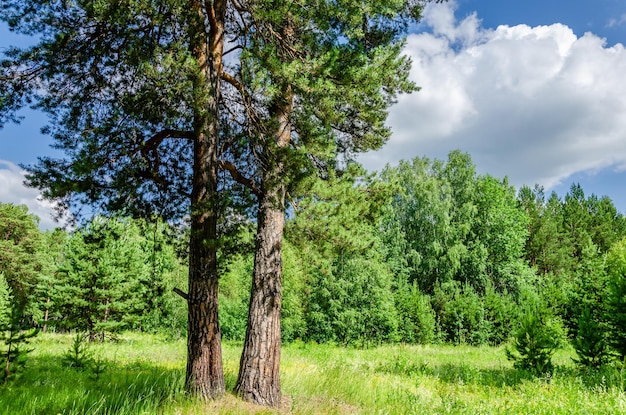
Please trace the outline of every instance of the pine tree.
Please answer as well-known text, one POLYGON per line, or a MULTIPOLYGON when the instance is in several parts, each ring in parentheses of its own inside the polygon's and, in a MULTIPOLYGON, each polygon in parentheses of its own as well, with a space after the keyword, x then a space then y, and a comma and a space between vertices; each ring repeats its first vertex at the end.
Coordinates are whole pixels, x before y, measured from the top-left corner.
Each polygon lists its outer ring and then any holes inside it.
POLYGON ((6 49, 0 67, 0 123, 17 120, 16 111, 32 103, 49 114, 51 121, 46 131, 53 136, 56 148, 66 151, 66 159, 42 158, 37 165, 30 167, 29 184, 45 190, 44 195, 77 209, 88 203, 101 212, 118 212, 149 217, 156 214, 169 218, 190 217, 188 292, 184 295, 188 305, 188 359, 186 387, 189 392, 206 399, 223 395, 224 385, 218 317, 217 218, 222 205, 218 196, 218 161, 221 145, 219 108, 225 39, 232 37, 227 31, 243 29, 230 19, 236 10, 232 2, 225 0, 210 2, 169 0, 157 3, 148 1, 50 2, 10 0, 3 3, 0 16, 14 32, 36 37, 32 47, 6 49))
POLYGON ((67 160, 43 159, 31 169, 30 184, 46 189, 45 195, 75 205, 91 203, 107 211, 122 211, 138 214, 155 213, 169 217, 190 215, 189 291, 186 295, 189 315, 187 390, 207 399, 221 395, 224 390, 218 311, 217 223, 228 199, 220 197, 224 178, 217 173, 220 168, 258 197, 258 233, 251 305, 250 333, 262 333, 263 340, 250 339, 244 348, 238 391, 248 399, 276 406, 280 399, 279 383, 281 247, 286 193, 291 182, 326 165, 332 168, 339 152, 347 154, 379 147, 390 135, 384 124, 387 109, 399 93, 416 90, 408 79, 409 59, 401 54, 403 36, 410 23, 418 19, 423 3, 417 0, 324 2, 320 0, 306 5, 272 0, 241 1, 219 0, 211 2, 170 0, 163 2, 47 2, 12 0, 3 5, 0 16, 17 32, 41 36, 34 48, 9 50, 1 66, 0 121, 15 118, 15 111, 33 101, 53 116, 50 129, 57 147, 66 151, 67 160), (261 379, 252 379, 258 373, 268 374, 261 379), (265 350, 250 350, 260 344, 265 350), (250 171, 259 177, 246 177, 250 171), (225 49, 226 38, 232 48, 225 49))
POLYGON ((280 402, 279 362, 280 358, 280 322, 282 265, 281 254, 285 215, 285 196, 301 178, 338 167, 337 161, 354 153, 380 147, 391 134, 384 124, 388 108, 400 93, 415 91, 416 87, 408 79, 410 63, 401 53, 404 35, 410 23, 419 17, 423 3, 416 1, 316 2, 305 8, 274 0, 244 3, 238 14, 250 29, 241 38, 240 66, 223 78, 232 86, 241 109, 233 121, 241 123, 240 132, 251 133, 247 153, 252 156, 253 170, 238 167, 237 171, 251 171, 257 175, 241 181, 258 197, 255 259, 247 331, 236 388, 237 393, 247 400, 273 406, 280 402), (258 373, 269 374, 259 378, 258 373))
POLYGON ((147 254, 142 248, 137 228, 131 223, 97 217, 84 228, 75 233, 70 239, 66 249, 64 262, 60 270, 60 276, 54 299, 55 304, 63 319, 70 328, 87 331, 92 342, 98 336, 103 339, 106 333, 112 333, 135 326, 141 317, 147 297, 147 287, 145 283, 149 278, 147 254))
POLYGON ((578 319, 578 329, 576 333, 576 337, 572 340, 572 344, 578 356, 574 361, 584 367, 598 368, 609 361, 610 354, 604 328, 594 317, 590 308, 584 308, 578 319))
POLYGON ((527 371, 537 376, 550 374, 554 368, 552 358, 557 349, 561 346, 564 335, 559 320, 554 317, 551 311, 541 300, 531 297, 526 300, 520 319, 519 326, 514 334, 511 347, 506 349, 506 354, 509 359, 514 361, 514 366, 518 369, 527 371))
POLYGON ((10 293, 6 296, 9 304, 9 310, 4 310, 4 322, 0 322, 0 363, 2 367, 0 374, 0 383, 4 382, 14 376, 25 366, 27 354, 33 350, 27 348, 29 341, 38 334, 38 329, 26 329, 23 327, 25 322, 23 305, 12 296, 10 293))

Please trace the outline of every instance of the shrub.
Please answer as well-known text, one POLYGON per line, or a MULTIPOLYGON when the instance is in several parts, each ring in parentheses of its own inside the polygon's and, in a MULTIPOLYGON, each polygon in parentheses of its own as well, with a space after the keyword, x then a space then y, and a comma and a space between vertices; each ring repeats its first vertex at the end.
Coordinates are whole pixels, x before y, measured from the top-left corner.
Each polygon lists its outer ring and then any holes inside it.
POLYGON ((605 333, 598 321, 593 318, 590 308, 584 308, 578 320, 578 328, 576 336, 573 340, 572 344, 576 351, 578 358, 575 358, 574 361, 584 367, 597 368, 608 362, 610 356, 605 333))
POLYGON ((71 348, 63 356, 63 361, 68 367, 79 370, 82 370, 89 367, 93 359, 92 354, 87 345, 88 335, 80 332, 77 332, 74 338, 71 348))
POLYGON ((0 383, 5 381, 17 374, 24 366, 26 362, 26 355, 33 349, 26 349, 22 347, 28 345, 29 341, 38 334, 38 329, 23 330, 21 325, 23 316, 22 312, 18 306, 13 304, 8 322, 0 327, 0 343, 5 344, 0 349, 0 360, 3 370, 0 374, 0 383))
POLYGON ((10 289, 3 274, 0 271, 0 329, 6 328, 10 321, 11 307, 11 300, 10 289))
POLYGON ((485 318, 489 324, 489 337, 488 342, 492 345, 498 345, 507 341, 511 335, 516 319, 516 305, 510 296, 506 293, 497 293, 490 284, 487 288, 483 301, 485 312, 485 318))
POLYGON ((431 304, 430 296, 421 293, 416 283, 411 285, 405 284, 399 287, 395 294, 396 309, 398 313, 398 317, 401 322, 399 326, 399 336, 401 341, 410 343, 427 344, 435 342, 436 316, 431 304))
POLYGON ((514 361, 514 367, 520 370, 524 370, 536 375, 541 375, 551 373, 553 369, 552 357, 556 350, 561 346, 564 335, 562 325, 559 320, 552 316, 549 310, 540 304, 535 303, 527 306, 521 317, 519 327, 514 334, 511 348, 506 349, 507 358, 514 361))
POLYGON ((490 324, 485 318, 485 309, 481 298, 470 285, 465 285, 462 290, 457 282, 451 282, 435 288, 435 300, 441 333, 444 341, 459 344, 465 344, 478 345, 487 343, 490 336, 490 324))
POLYGON ((357 345, 397 340, 398 320, 391 289, 391 276, 384 264, 357 256, 349 257, 345 255, 333 263, 331 269, 318 269, 311 285, 307 312, 306 316, 310 339, 319 342, 334 342, 357 345))

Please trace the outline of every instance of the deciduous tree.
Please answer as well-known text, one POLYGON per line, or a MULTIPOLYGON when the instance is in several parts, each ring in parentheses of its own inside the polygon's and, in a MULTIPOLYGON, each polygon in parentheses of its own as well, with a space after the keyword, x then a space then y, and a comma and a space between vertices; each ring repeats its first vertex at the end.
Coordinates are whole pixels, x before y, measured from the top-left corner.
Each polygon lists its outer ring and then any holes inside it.
POLYGON ((44 250, 44 240, 42 232, 38 228, 38 217, 28 212, 26 205, 19 205, 0 203, 0 271, 9 287, 15 303, 20 312, 28 312, 31 316, 33 311, 31 306, 35 303, 32 296, 37 285, 42 271, 46 265, 42 254, 44 250))

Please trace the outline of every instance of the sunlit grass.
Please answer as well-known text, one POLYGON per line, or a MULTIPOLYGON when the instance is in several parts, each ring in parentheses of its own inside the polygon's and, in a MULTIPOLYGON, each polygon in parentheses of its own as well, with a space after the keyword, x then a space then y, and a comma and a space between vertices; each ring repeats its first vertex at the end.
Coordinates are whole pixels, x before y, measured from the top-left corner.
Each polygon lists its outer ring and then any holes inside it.
MULTIPOLYGON (((513 369, 502 348, 457 346, 412 346, 392 345, 366 349, 357 349, 315 344, 296 343, 283 346, 281 376, 284 398, 279 410, 259 407, 243 402, 230 393, 213 403, 189 399, 183 391, 186 348, 184 340, 170 341, 157 336, 130 334, 122 335, 118 341, 91 345, 92 354, 104 362, 105 371, 97 376, 87 370, 79 371, 65 367, 62 356, 70 349, 73 339, 71 335, 42 334, 36 340, 25 371, 16 379, 0 387, 0 414, 271 414, 278 413, 311 414, 597 414, 626 413, 626 395, 624 391, 624 370, 610 367, 599 373, 582 374, 572 363, 570 350, 561 351, 555 356, 556 370, 550 377, 535 378, 513 369)), ((227 390, 232 390, 236 379, 241 344, 225 342, 224 347, 224 367, 227 390)))

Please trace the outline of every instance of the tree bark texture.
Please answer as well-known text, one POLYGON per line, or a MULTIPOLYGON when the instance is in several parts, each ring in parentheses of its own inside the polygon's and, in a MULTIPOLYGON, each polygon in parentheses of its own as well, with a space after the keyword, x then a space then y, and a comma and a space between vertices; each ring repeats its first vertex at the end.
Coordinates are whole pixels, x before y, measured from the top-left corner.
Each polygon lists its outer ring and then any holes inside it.
POLYGON ((225 5, 225 0, 206 4, 193 0, 192 5, 198 17, 195 25, 190 25, 191 48, 199 68, 194 84, 196 101, 194 105, 194 157, 191 202, 191 229, 189 255, 188 325, 186 389, 191 395, 206 399, 213 399, 223 395, 225 391, 222 361, 221 339, 218 315, 217 227, 219 200, 217 181, 219 134, 218 104, 219 100, 219 75, 222 69, 223 36, 225 5))
MULTIPOLYGON (((261 195, 259 199, 257 218, 257 235, 255 241, 255 257, 246 336, 240 364, 239 374, 235 390, 244 400, 262 405, 276 407, 280 405, 281 398, 280 377, 280 361, 281 333, 280 320, 282 293, 282 242, 285 219, 284 213, 285 187, 283 175, 284 165, 279 158, 283 156, 278 155, 278 163, 267 163, 272 166, 264 171, 261 195)), ((291 91, 288 87, 283 96, 284 100, 277 107, 275 115, 277 129, 274 139, 278 150, 289 145, 291 127, 288 119, 292 111, 293 101, 291 91)))
POLYGON ((282 277, 282 234, 284 223, 284 210, 275 206, 276 201, 273 196, 284 200, 284 191, 279 191, 272 195, 263 195, 259 203, 259 209, 254 268, 246 336, 241 359, 236 391, 243 399, 257 404, 277 407, 280 403, 281 395, 279 374, 281 338, 280 322, 282 277))

